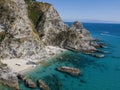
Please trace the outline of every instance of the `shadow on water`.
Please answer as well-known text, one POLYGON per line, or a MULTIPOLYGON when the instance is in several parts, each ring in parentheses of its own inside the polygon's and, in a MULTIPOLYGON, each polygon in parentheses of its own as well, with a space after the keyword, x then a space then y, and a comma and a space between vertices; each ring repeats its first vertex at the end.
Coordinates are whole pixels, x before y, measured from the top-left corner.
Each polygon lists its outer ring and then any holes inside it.
POLYGON ((60 79, 56 74, 51 74, 53 75, 50 75, 42 77, 42 78, 46 84, 48 84, 51 90, 62 90, 62 83, 60 79))

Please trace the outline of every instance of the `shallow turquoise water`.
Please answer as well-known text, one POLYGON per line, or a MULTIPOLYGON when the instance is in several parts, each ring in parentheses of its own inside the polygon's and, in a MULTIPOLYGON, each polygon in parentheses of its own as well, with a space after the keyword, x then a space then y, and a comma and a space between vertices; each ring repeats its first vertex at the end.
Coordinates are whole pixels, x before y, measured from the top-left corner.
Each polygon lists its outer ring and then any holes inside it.
POLYGON ((13 90, 13 89, 6 86, 0 83, 0 90, 13 90))
MULTIPOLYGON (((26 76, 32 79, 36 82, 38 79, 42 79, 50 86, 51 90, 119 90, 120 88, 120 44, 120 25, 112 24, 84 24, 84 25, 92 34, 92 36, 96 38, 100 38, 104 42, 107 44, 107 48, 101 49, 107 51, 111 52, 109 54, 105 54, 105 57, 103 58, 96 58, 86 55, 79 53, 68 51, 57 57, 52 59, 51 62, 47 63, 43 66, 40 66, 38 67, 34 70, 26 74, 26 76), (82 75, 74 77, 70 76, 70 75, 59 72, 54 69, 59 66, 64 66, 62 65, 69 66, 70 66, 78 68, 82 71, 82 75), (63 57, 63 60, 59 59, 59 57, 63 57)), ((25 86, 24 86, 23 82, 19 81, 21 90, 40 90, 40 88, 32 89, 28 88, 25 86)))

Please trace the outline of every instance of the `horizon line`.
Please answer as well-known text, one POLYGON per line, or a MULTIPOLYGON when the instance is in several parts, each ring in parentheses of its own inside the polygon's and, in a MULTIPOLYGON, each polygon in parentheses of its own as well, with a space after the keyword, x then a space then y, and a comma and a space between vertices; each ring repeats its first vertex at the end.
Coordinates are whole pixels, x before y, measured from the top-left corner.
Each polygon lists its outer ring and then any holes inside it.
POLYGON ((115 24, 120 24, 120 21, 114 21, 102 20, 96 20, 92 19, 94 20, 90 19, 92 20, 88 19, 83 19, 79 20, 81 19, 76 20, 78 19, 72 20, 73 19, 69 20, 63 19, 64 22, 72 22, 77 21, 85 23, 102 23, 115 24))

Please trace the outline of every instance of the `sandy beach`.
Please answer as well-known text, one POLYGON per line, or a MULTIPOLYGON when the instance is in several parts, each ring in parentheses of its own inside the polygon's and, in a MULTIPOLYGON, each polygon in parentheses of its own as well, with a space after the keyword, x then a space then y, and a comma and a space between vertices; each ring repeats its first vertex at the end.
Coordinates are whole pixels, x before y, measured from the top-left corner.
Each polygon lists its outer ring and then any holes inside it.
POLYGON ((4 59, 6 60, 2 60, 2 63, 9 65, 8 66, 12 71, 17 73, 25 70, 29 68, 31 68, 35 66, 31 64, 27 65, 29 64, 27 64, 28 60, 22 59, 4 59))
POLYGON ((51 58, 57 55, 58 54, 59 54, 64 51, 65 51, 65 50, 58 47, 48 46, 46 48, 45 47, 43 51, 45 51, 43 53, 45 54, 39 55, 42 57, 40 59, 34 60, 32 59, 34 58, 29 57, 31 58, 22 58, 24 59, 20 58, 9 59, 5 59, 1 60, 1 62, 8 65, 8 66, 13 72, 18 73, 25 73, 31 70, 32 69, 34 69, 37 65, 36 64, 44 60, 47 61, 47 59, 51 58))

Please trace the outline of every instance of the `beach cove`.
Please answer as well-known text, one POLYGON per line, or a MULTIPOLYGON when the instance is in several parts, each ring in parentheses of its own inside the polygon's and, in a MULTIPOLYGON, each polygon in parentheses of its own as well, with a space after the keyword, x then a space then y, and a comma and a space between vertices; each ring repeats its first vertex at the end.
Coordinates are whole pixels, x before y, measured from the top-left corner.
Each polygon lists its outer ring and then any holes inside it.
MULTIPOLYGON (((107 44, 106 48, 103 48, 103 50, 111 52, 107 54, 106 53, 104 58, 95 58, 88 55, 86 55, 79 53, 68 51, 66 51, 62 53, 56 57, 50 59, 45 62, 44 62, 33 70, 33 69, 25 74, 25 76, 30 78, 35 82, 39 79, 45 80, 44 81, 45 83, 49 85, 49 87, 53 90, 59 90, 60 88, 63 90, 67 90, 65 89, 71 90, 75 89, 77 90, 81 89, 82 90, 86 90, 90 89, 94 90, 98 89, 99 90, 104 90, 108 89, 111 90, 116 89, 114 90, 119 90, 120 82, 119 76, 120 74, 120 69, 119 62, 120 64, 119 53, 119 47, 118 43, 120 40, 118 31, 120 26, 120 25, 116 24, 112 24, 113 27, 111 29, 111 24, 96 24, 84 23, 83 25, 88 29, 90 30, 93 36, 102 40, 107 44), (84 76, 72 77, 68 74, 64 74, 55 70, 56 68, 61 66, 68 66, 75 67, 80 69, 83 75, 84 76), (100 35, 102 34, 100 33, 104 33, 106 34, 107 31, 107 35, 100 35), (99 29, 99 27, 103 28, 103 30, 101 29, 99 29), (109 35, 108 33, 109 31, 109 35)), ((19 81, 20 88, 23 90, 31 90, 31 89, 26 87, 22 81, 19 81)), ((11 90, 8 88, 2 87, 0 87, 5 89, 6 90, 11 90)), ((39 88, 37 88, 33 90, 39 90, 39 88)), ((72 23, 67 23, 70 24, 72 23)))
MULTIPOLYGON (((42 79, 50 86, 52 90, 60 90, 58 89, 65 90, 74 90, 72 89, 81 90, 86 90, 90 89, 94 90, 98 89, 99 90, 107 90, 105 89, 114 90, 119 90, 120 83, 119 74, 120 76, 119 62, 120 64, 119 55, 119 49, 117 48, 120 48, 116 43, 120 41, 120 39, 118 35, 117 31, 113 26, 114 34, 112 30, 112 28, 110 32, 108 30, 110 30, 110 24, 91 24, 87 23, 83 25, 89 29, 94 37, 99 38, 104 41, 107 45, 107 47, 103 49, 110 52, 109 54, 105 54, 105 57, 103 58, 95 58, 87 55, 87 56, 83 54, 69 51, 66 52, 61 55, 62 59, 59 59, 59 57, 54 58, 49 62, 42 66, 38 67, 34 70, 27 73, 26 76, 29 77, 30 77, 35 81, 39 80, 37 79, 42 79), (55 70, 56 68, 62 66, 69 66, 79 68, 82 72, 83 75, 82 76, 74 77, 69 76, 71 75, 61 73, 55 70), (112 36, 103 36, 99 34, 104 33, 104 29, 103 31, 99 29, 99 27, 103 28, 104 26, 108 31, 110 35, 111 31, 113 36, 114 35, 116 37, 109 38, 112 36), (94 31, 93 29, 94 27, 94 31), (96 27, 96 31, 95 29, 96 27), (114 31, 116 30, 116 32, 114 31)), ((30 89, 25 87, 21 81, 20 83, 20 87, 25 89, 26 90, 30 90, 30 89)), ((114 26, 118 26, 118 29, 120 25, 116 25, 112 24, 114 26)), ((39 90, 37 87, 35 90, 39 90)))
POLYGON ((8 59, 2 60, 0 61, 4 64, 7 64, 9 68, 10 68, 12 72, 18 73, 22 73, 20 74, 25 73, 31 70, 32 69, 36 69, 34 68, 38 66, 36 65, 39 65, 44 62, 49 62, 49 58, 55 57, 56 56, 63 52, 67 51, 64 49, 58 48, 60 47, 47 46, 43 51, 42 56, 41 54, 41 59, 36 60, 28 59, 30 58, 22 59, 8 59))

